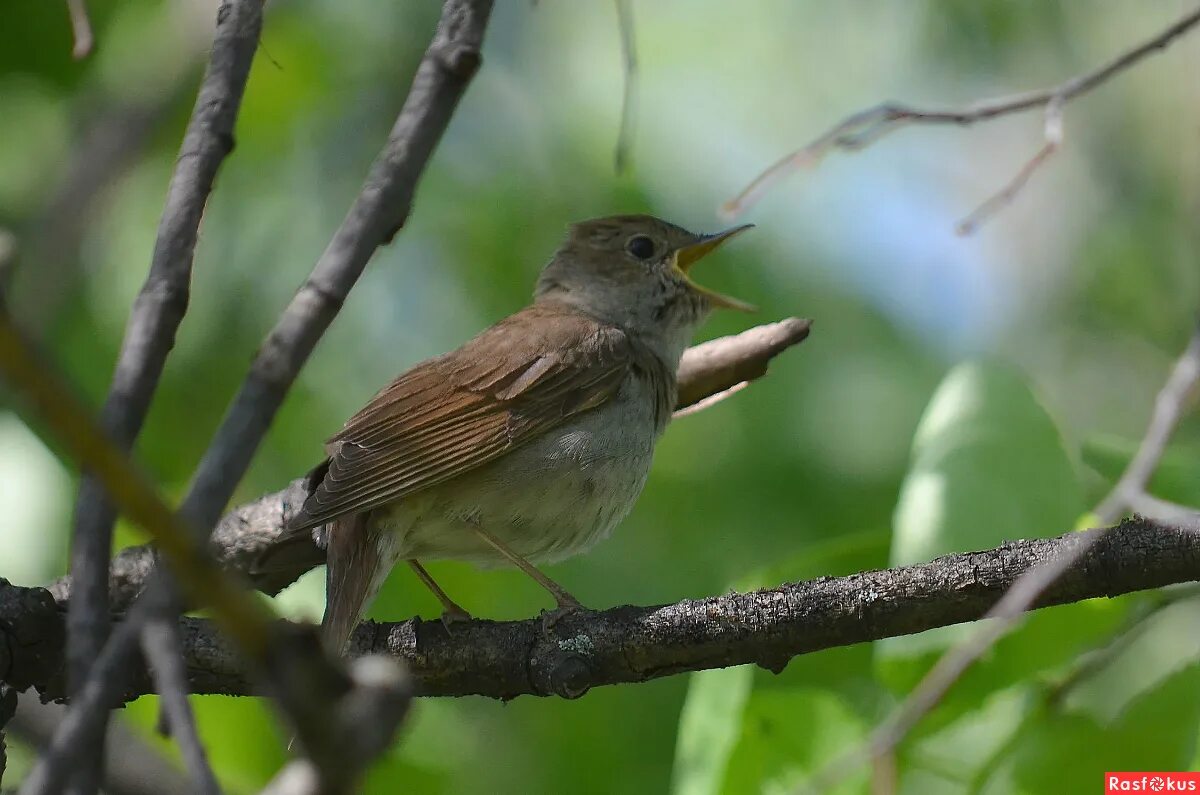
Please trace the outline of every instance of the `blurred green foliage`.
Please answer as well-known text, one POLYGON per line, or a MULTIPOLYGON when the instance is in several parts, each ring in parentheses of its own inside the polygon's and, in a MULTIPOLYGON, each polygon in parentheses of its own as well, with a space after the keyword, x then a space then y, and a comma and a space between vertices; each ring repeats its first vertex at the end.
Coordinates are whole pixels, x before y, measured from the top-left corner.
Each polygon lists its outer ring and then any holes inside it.
MULTIPOLYGON (((953 223, 1006 181, 1041 142, 1037 116, 1012 117, 967 130, 916 128, 787 181, 749 214, 760 228, 706 263, 704 281, 762 305, 761 321, 794 314, 815 318, 814 335, 744 394, 669 428, 641 503, 609 542, 551 572, 590 604, 659 603, 747 586, 850 572, 1067 529, 1104 493, 1134 450, 1159 384, 1194 325, 1200 289, 1195 211, 1200 204, 1200 107, 1193 92, 1200 47, 1192 37, 1067 108, 1067 144, 1012 205, 970 239, 954 238, 953 223)), ((696 229, 716 229, 713 210, 766 165, 855 109, 892 97, 939 106, 1056 83, 1159 31, 1180 7, 1104 0, 850 3, 634 1, 641 70, 631 174, 614 176, 611 162, 623 82, 612 4, 498 3, 481 70, 421 184, 411 223, 374 261, 292 392, 238 497, 245 500, 278 487, 318 460, 321 440, 398 370, 449 348, 522 304, 567 222, 613 212, 649 211, 696 229)), ((102 400, 130 304, 146 272, 163 195, 211 36, 212 0, 92 0, 98 52, 73 63, 65 9, 58 3, 9 0, 0 30, 0 222, 20 243, 10 302, 94 404, 102 400), (116 148, 98 148, 89 131, 114 128, 116 148), (137 110, 150 119, 141 131, 126 123, 137 110)), ((321 252, 390 126, 437 15, 436 3, 272 1, 230 157, 205 214, 188 315, 137 453, 172 496, 178 497, 263 335, 321 252)), ((394 751, 372 771, 368 792, 787 792, 869 731, 960 630, 803 656, 778 676, 743 668, 595 690, 579 701, 446 699, 420 702, 394 751)), ((1169 592, 1095 601, 1035 613, 975 667, 880 771, 906 793, 1093 791, 1103 769, 1177 769, 1197 765, 1197 646, 1200 604, 1169 592)), ((1 574, 45 582, 63 571, 75 471, 4 414, 0 423, 0 495, 16 519, 0 533, 1 574)), ((230 792, 254 792, 283 762, 287 734, 259 700, 201 697, 196 708, 215 768, 230 792)), ((443 563, 432 572, 467 609, 492 618, 527 617, 547 605, 523 575, 443 563)), ((1183 426, 1153 487, 1162 498, 1199 502, 1196 421, 1183 426)), ((436 614, 439 606, 406 571, 396 572, 372 611, 379 619, 436 614)), ((323 585, 316 571, 277 599, 294 616, 319 616, 323 585)), ((151 738, 156 703, 144 697, 120 716, 151 738)), ((705 333, 732 333, 753 321, 721 314, 705 333)), ((864 791, 873 771, 858 771, 843 791, 864 791)))

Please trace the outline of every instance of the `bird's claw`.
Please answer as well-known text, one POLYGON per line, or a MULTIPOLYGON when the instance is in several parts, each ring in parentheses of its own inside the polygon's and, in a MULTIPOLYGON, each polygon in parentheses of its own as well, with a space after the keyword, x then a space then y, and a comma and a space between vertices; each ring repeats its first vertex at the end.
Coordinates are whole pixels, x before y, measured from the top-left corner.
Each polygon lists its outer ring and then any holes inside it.
POLYGON ((549 635, 557 622, 568 615, 585 610, 584 606, 575 599, 563 599, 559 598, 557 607, 551 610, 545 610, 541 612, 542 628, 544 633, 549 635))
POLYGON ((455 624, 460 624, 469 622, 473 620, 471 614, 461 607, 456 606, 454 607, 445 609, 441 615, 440 620, 448 634, 452 634, 452 626, 455 624))

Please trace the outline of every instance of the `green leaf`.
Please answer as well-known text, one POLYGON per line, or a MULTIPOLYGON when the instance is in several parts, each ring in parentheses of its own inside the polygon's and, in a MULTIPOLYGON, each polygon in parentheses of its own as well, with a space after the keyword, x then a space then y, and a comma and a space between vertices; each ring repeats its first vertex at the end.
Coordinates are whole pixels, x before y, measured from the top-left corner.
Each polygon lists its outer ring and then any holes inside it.
POLYGON ((744 665, 734 667, 696 672, 691 675, 686 698, 682 711, 676 750, 671 791, 676 795, 708 795, 720 792, 728 758, 736 742, 753 679, 753 666, 744 665))
MULTIPOLYGON (((821 771, 826 764, 865 739, 871 724, 855 713, 835 693, 813 688, 755 690, 746 706, 740 737, 730 759, 720 791, 724 795, 792 793, 807 779, 821 771)), ((857 793, 865 790, 868 774, 866 770, 858 770, 849 775, 840 785, 828 791, 835 793, 857 793)))
POLYGON ((1113 724, 1134 701, 1200 658, 1200 633, 1195 631, 1200 621, 1200 601, 1191 599, 1168 605, 1140 623, 1124 636, 1125 642, 1118 640, 1119 649, 1100 669, 1073 687, 1065 696, 1065 705, 1071 711, 1087 714, 1103 725, 1113 724))
MULTIPOLYGON (((1055 425, 1020 374, 1009 367, 991 362, 970 362, 952 369, 937 389, 922 418, 914 437, 911 467, 904 480, 895 513, 891 564, 898 565, 923 562, 947 553, 986 549, 1015 538, 1054 536, 1070 530, 1084 506, 1079 480, 1055 425)), ((875 646, 880 659, 907 657, 945 648, 971 628, 955 627, 884 641, 875 646)))
MULTIPOLYGON (((768 702, 781 692, 784 699, 792 698, 797 685, 826 685, 839 697, 846 697, 845 708, 853 709, 861 715, 871 712, 879 697, 879 688, 873 684, 869 645, 862 644, 805 655, 791 662, 782 675, 757 674, 754 665, 696 672, 690 676, 687 696, 682 710, 673 771, 672 792, 676 795, 704 795, 726 791, 723 785, 728 761, 742 732, 744 714, 748 701, 768 702)), ((795 555, 736 581, 734 589, 744 591, 836 572, 854 572, 886 564, 888 534, 878 529, 835 537, 808 546, 795 555)))
POLYGON ((1121 717, 1109 725, 1102 725, 1088 715, 1076 713, 1056 713, 1022 733, 1012 759, 1012 773, 1024 793, 1097 791, 1103 772, 1117 770, 1186 770, 1195 752, 1197 736, 1197 719, 1200 714, 1200 666, 1190 665, 1133 701, 1121 717))

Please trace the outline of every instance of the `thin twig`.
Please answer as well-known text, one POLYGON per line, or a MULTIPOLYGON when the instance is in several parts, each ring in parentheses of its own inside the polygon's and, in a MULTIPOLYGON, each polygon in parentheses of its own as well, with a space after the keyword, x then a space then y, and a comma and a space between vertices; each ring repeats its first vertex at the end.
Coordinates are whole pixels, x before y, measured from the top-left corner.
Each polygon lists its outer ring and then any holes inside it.
POLYGON ((1160 593, 1161 599, 1147 610, 1137 611, 1113 637, 1106 640, 1104 644, 1080 655, 1076 666, 1059 680, 1036 686, 1035 699, 1009 737, 992 751, 973 773, 967 787, 967 795, 977 795, 983 792, 999 768, 1011 755, 1021 740, 1027 737, 1029 730, 1051 710, 1057 708, 1070 690, 1108 665, 1144 634, 1151 625, 1151 620, 1165 609, 1180 601, 1197 598, 1196 586, 1186 586, 1160 593))
POLYGON ((187 513, 197 516, 203 526, 212 527, 241 479, 293 381, 342 306, 373 253, 397 233, 409 215, 417 183, 481 61, 480 49, 492 4, 490 0, 447 0, 435 35, 416 72, 412 85, 386 144, 371 167, 363 187, 320 259, 264 341, 198 468, 184 505, 187 513))
POLYGON ((73 36, 73 42, 72 57, 80 61, 90 55, 94 47, 94 37, 85 0, 66 0, 73 36))
POLYGON ((221 789, 212 770, 198 733, 193 712, 188 699, 187 673, 182 660, 182 643, 178 625, 174 620, 152 619, 145 626, 142 633, 142 647, 154 679, 166 725, 179 747, 193 784, 193 791, 199 795, 219 795, 221 789))
POLYGON ((614 153, 615 172, 622 175, 628 167, 635 123, 637 74, 638 70, 634 24, 631 0, 614 0, 615 4, 621 48, 624 74, 620 123, 614 153))
POLYGON ((1061 131, 1057 137, 1050 134, 1051 116, 1060 116, 1065 105, 1156 51, 1160 51, 1200 22, 1200 8, 1196 8, 1154 37, 1124 52, 1093 70, 1051 88, 982 101, 961 109, 929 109, 888 102, 851 114, 804 147, 782 158, 760 174, 737 196, 724 204, 719 211, 725 217, 735 217, 744 212, 781 179, 802 168, 814 167, 832 150, 858 151, 909 123, 967 125, 1040 107, 1047 107, 1047 141, 1036 156, 1028 161, 1014 180, 1003 190, 958 226, 965 233, 974 230, 986 215, 1011 201, 1035 170, 1049 158, 1061 143, 1061 131), (1050 105, 1058 105, 1052 115, 1050 105))
POLYGON ((70 455, 95 476, 128 518, 148 533, 171 565, 173 574, 193 598, 210 608, 232 638, 253 657, 261 655, 266 646, 265 627, 275 617, 266 605, 230 583, 201 546, 195 543, 195 534, 163 501, 149 481, 130 461, 127 454, 106 436, 67 387, 12 326, 6 313, 0 310, 0 371, 32 408, 70 455))
MULTIPOLYGON (((103 791, 109 795, 193 795, 188 782, 176 765, 120 721, 115 721, 109 726, 103 791)), ((59 704, 41 703, 35 693, 23 693, 19 701, 17 713, 11 725, 12 731, 40 752, 50 740, 65 716, 67 708, 59 704)))
MULTIPOLYGON (((985 653, 1072 567, 1106 536, 1107 528, 1076 535, 1073 543, 1065 545, 1057 556, 1023 573, 1003 596, 983 617, 996 620, 981 625, 971 637, 946 652, 906 698, 872 733, 868 740, 827 765, 809 782, 808 787, 819 792, 829 789, 851 772, 881 754, 891 751, 926 714, 931 711, 968 668, 985 653)), ((1114 521, 1128 505, 1128 494, 1132 488, 1140 492, 1153 473, 1178 422, 1184 405, 1200 379, 1200 331, 1199 327, 1174 366, 1155 403, 1155 409, 1142 445, 1110 496, 1094 511, 1103 523, 1114 521)))
POLYGON ((679 419, 705 410, 737 394, 750 385, 750 380, 738 382, 727 388, 703 398, 683 408, 677 409, 673 414, 673 419, 679 419))
POLYGON ((1200 384, 1200 326, 1198 326, 1183 353, 1174 365, 1166 382, 1156 398, 1151 420, 1134 456, 1111 491, 1093 511, 1101 523, 1111 523, 1128 510, 1145 510, 1146 515, 1156 515, 1146 498, 1149 483, 1188 404, 1200 384))
MULTIPOLYGON (((647 681, 684 672, 748 663, 779 671, 796 655, 980 619, 1023 574, 1064 557, 1064 551, 1086 546, 1085 555, 1033 603, 1040 607, 1200 580, 1200 534, 1131 518, 1110 531, 1087 531, 1050 539, 1012 541, 990 550, 949 555, 927 563, 788 584, 749 593, 734 593, 652 607, 621 606, 602 611, 583 611, 563 617, 548 634, 539 618, 517 621, 474 620, 456 624, 449 633, 438 619, 383 623, 367 622, 357 628, 350 645, 351 654, 376 653, 394 655, 406 665, 417 693, 428 696, 482 695, 503 700, 520 695, 575 697, 594 686, 647 681)), ((4 675, 19 687, 37 686, 48 698, 63 696, 55 675, 61 662, 61 616, 46 591, 0 584, 0 643, 11 636, 23 639, 4 675)), ((262 687, 249 676, 240 654, 205 619, 183 618, 182 629, 192 692, 258 695, 262 687)), ((126 699, 149 691, 153 682, 142 673, 129 681, 126 699)), ((1012 527, 1012 535, 1028 534, 1030 528, 1012 527)))
POLYGON ((1131 497, 1129 501, 1130 510, 1140 515, 1177 526, 1200 531, 1200 509, 1163 500, 1146 493, 1141 493, 1131 497))
MULTIPOLYGON (((144 422, 187 305, 193 259, 200 221, 218 169, 233 147, 233 130, 262 27, 261 0, 226 0, 218 11, 212 52, 172 175, 146 282, 135 299, 100 420, 104 431, 124 450, 130 450, 144 422)), ((108 634, 109 609, 108 570, 116 512, 108 495, 94 477, 85 474, 77 502, 72 536, 71 569, 78 596, 69 606, 71 650, 70 681, 79 689, 108 634)), ((95 753, 78 761, 79 775, 88 776, 87 792, 99 785, 98 765, 103 753, 103 716, 91 743, 83 743, 95 753)))
POLYGON ((1053 100, 1047 105, 1044 129, 1044 145, 1021 168, 1007 185, 986 200, 955 226, 956 233, 962 236, 971 235, 985 222, 997 212, 1011 204, 1033 175, 1047 160, 1059 150, 1063 140, 1063 107, 1061 101, 1053 100))

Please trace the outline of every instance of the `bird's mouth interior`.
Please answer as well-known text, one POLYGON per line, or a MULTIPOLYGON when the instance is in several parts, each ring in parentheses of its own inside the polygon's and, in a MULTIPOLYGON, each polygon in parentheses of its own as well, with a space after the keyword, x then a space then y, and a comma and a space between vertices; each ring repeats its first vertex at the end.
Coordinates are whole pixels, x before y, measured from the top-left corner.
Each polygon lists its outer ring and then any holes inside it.
POLYGON ((716 306, 748 312, 757 311, 757 307, 734 297, 722 294, 698 284, 688 275, 694 264, 722 245, 725 241, 754 226, 747 224, 709 235, 698 235, 696 241, 682 247, 676 252, 675 267, 686 283, 695 291, 704 295, 716 306))

